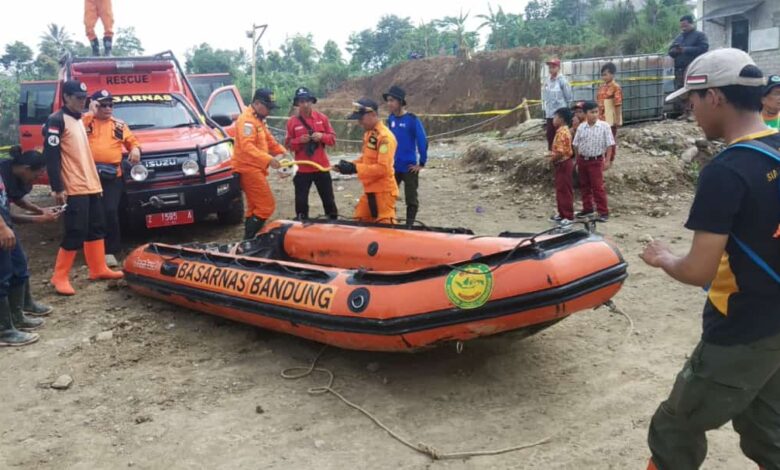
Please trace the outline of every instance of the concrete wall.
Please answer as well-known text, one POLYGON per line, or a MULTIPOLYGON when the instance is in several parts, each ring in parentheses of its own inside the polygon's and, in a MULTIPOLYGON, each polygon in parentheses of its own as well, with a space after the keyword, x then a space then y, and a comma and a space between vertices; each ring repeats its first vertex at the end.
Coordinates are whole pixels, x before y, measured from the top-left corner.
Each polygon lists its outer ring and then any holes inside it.
MULTIPOLYGON (((769 28, 780 27, 780 1, 774 0, 765 0, 762 4, 747 13, 745 17, 750 21, 750 31, 761 30, 769 28)), ((703 21, 702 29, 708 37, 711 49, 731 47, 731 21, 738 18, 725 18, 717 20, 721 25, 708 21, 703 21)), ((775 73, 780 73, 780 48, 770 50, 758 51, 752 50, 757 46, 751 42, 751 48, 749 52, 758 65, 766 74, 775 73)), ((704 16, 717 9, 741 3, 749 3, 749 0, 703 0, 702 4, 703 10, 699 13, 704 16)))

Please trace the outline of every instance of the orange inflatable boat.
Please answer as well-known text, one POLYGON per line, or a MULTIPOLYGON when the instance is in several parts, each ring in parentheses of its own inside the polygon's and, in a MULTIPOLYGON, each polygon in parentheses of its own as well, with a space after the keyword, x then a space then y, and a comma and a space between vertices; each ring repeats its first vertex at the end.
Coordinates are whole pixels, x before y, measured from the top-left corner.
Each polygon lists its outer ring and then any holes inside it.
POLYGON ((199 311, 349 349, 383 351, 413 350, 453 341, 463 341, 515 330, 538 331, 576 312, 602 305, 618 292, 627 275, 627 264, 614 246, 589 230, 549 231, 541 234, 505 233, 495 237, 474 236, 469 230, 358 224, 346 222, 307 222, 277 221, 266 226, 255 239, 224 245, 195 244, 183 245, 147 244, 136 249, 125 261, 124 269, 129 286, 138 293, 199 311))

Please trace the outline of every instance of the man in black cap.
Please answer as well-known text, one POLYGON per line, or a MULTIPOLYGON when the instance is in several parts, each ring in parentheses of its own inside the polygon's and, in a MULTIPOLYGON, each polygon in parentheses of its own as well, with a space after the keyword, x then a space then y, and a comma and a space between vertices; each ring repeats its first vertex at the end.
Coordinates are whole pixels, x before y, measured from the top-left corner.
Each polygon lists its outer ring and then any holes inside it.
POLYGON ((64 82, 62 89, 64 106, 49 117, 43 128, 44 148, 50 185, 57 203, 66 206, 64 215, 65 223, 65 235, 57 256, 52 283, 58 293, 62 295, 74 295, 75 291, 69 281, 69 273, 79 249, 83 249, 91 280, 123 278, 123 273, 110 270, 106 265, 104 240, 105 228, 102 199, 102 188, 92 155, 87 135, 81 119, 87 96, 87 87, 76 79, 64 82))
POLYGON ((274 157, 285 153, 286 149, 277 142, 267 127, 265 120, 272 110, 277 108, 273 92, 268 89, 262 88, 256 90, 251 103, 239 117, 236 123, 236 136, 233 160, 234 171, 240 175, 240 183, 246 197, 245 239, 253 238, 275 211, 275 200, 267 179, 269 166, 275 169, 280 168, 280 163, 274 157))
POLYGON ((353 162, 342 160, 336 165, 335 170, 343 174, 357 174, 364 187, 365 194, 360 198, 353 217, 359 221, 375 223, 395 223, 395 203, 398 193, 398 189, 394 174, 394 156, 397 145, 395 137, 378 117, 378 103, 365 97, 353 103, 354 111, 347 119, 358 121, 365 131, 363 139, 363 147, 361 156, 353 162))
POLYGON ((419 173, 425 165, 427 160, 428 142, 425 130, 419 118, 412 113, 406 112, 405 108, 407 104, 405 90, 397 86, 393 86, 383 96, 390 112, 387 124, 397 141, 398 146, 394 158, 395 179, 398 185, 404 183, 404 193, 406 205, 406 225, 411 226, 415 221, 419 206, 418 194, 419 178, 419 173))
MULTIPOLYGON (((325 146, 335 146, 336 140, 335 132, 326 116, 313 109, 313 105, 317 103, 317 99, 306 87, 301 87, 296 90, 293 102, 298 111, 296 115, 290 118, 287 123, 287 131, 285 144, 295 155, 295 160, 299 162, 313 162, 324 168, 329 168, 330 164, 325 146)), ((293 180, 295 188, 295 204, 296 218, 304 220, 309 218, 309 207, 308 202, 311 185, 315 184, 321 199, 325 213, 330 219, 336 219, 338 215, 330 171, 322 171, 318 168, 305 164, 300 164, 293 180)))

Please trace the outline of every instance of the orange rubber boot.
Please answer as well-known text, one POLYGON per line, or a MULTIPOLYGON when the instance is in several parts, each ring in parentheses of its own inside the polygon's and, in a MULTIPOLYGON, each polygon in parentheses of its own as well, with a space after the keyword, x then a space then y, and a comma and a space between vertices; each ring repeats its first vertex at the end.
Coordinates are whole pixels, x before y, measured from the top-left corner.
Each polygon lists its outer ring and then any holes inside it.
POLYGON ((648 463, 648 465, 647 470, 658 470, 658 469, 652 460, 651 458, 648 463))
POLYGON ((76 257, 77 251, 73 250, 67 250, 60 248, 57 257, 55 264, 54 273, 50 281, 59 295, 74 295, 75 291, 72 286, 69 279, 69 273, 76 257))
POLYGON ((105 252, 104 239, 89 241, 84 243, 84 254, 89 271, 89 280, 101 280, 120 279, 124 277, 123 272, 110 270, 106 264, 105 257, 105 252))

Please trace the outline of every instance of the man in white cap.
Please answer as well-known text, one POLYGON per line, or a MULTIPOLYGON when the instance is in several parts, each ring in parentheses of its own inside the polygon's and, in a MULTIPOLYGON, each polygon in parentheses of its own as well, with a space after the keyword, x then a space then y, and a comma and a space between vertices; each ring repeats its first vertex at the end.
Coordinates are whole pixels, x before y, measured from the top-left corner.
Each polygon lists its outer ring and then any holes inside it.
POLYGON ((780 469, 780 273, 780 197, 777 192, 780 172, 780 133, 764 125, 760 113, 765 78, 745 51, 734 49, 719 49, 697 57, 688 68, 683 88, 669 96, 667 101, 686 97, 693 106, 693 113, 708 139, 723 139, 729 145, 702 170, 686 227, 694 232, 691 248, 685 256, 676 256, 661 242, 651 242, 640 256, 648 265, 661 268, 678 282, 707 288, 708 296, 703 313, 703 332, 700 341, 677 377, 669 398, 660 405, 651 421, 648 440, 652 455, 648 469, 698 469, 704 461, 707 450, 706 431, 716 429, 730 421, 740 436, 740 446, 745 455, 765 470, 780 469))

